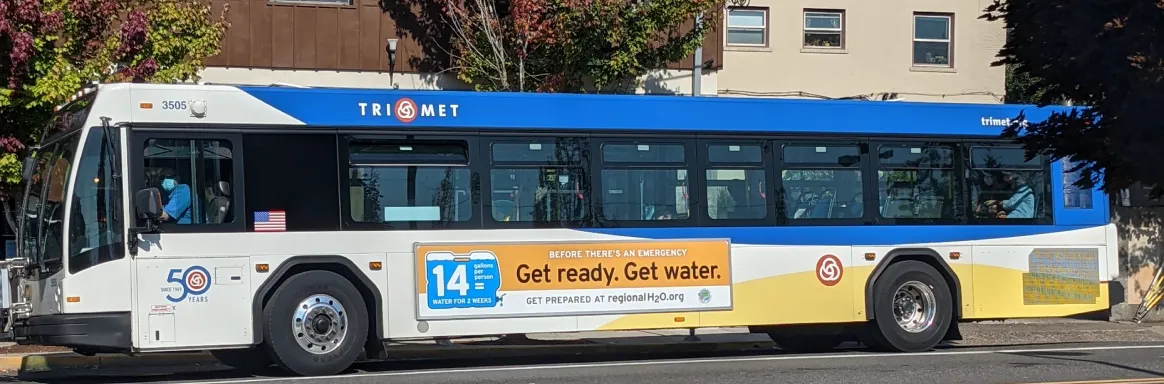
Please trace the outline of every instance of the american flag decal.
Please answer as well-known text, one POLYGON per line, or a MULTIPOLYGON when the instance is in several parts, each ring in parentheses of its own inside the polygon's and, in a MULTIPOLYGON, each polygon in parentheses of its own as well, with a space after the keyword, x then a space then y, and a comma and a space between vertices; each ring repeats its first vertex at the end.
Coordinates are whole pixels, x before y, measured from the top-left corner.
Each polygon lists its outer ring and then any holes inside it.
POLYGON ((254 230, 257 232, 278 232, 285 231, 286 217, 285 211, 256 211, 254 214, 254 230))

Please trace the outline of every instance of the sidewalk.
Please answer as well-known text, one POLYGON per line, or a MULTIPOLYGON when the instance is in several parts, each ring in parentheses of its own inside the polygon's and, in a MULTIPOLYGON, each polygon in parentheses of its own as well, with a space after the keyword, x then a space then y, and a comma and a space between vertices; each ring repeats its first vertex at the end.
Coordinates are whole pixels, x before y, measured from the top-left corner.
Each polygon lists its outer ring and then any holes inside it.
MULTIPOLYGON (((425 342, 392 343, 388 345, 390 359, 417 359, 440 358, 448 359, 505 358, 524 356, 630 354, 673 352, 725 352, 773 350, 776 346, 766 335, 749 333, 745 327, 709 328, 697 330, 698 341, 685 341, 688 330, 668 330, 529 334, 527 339, 501 339, 495 338, 457 339, 447 345, 425 342)), ((1051 320, 1020 320, 1000 322, 981 322, 960 324, 964 340, 951 342, 952 346, 981 346, 1112 341, 1164 341, 1164 327, 1140 324, 1055 319, 1051 320)), ((21 352, 0 355, 0 372, 37 372, 58 370, 104 368, 132 366, 184 366, 217 364, 207 352, 163 353, 138 356, 106 355, 87 357, 68 352, 45 353, 25 349, 45 347, 12 346, 8 343, 0 343, 0 351, 21 352)))

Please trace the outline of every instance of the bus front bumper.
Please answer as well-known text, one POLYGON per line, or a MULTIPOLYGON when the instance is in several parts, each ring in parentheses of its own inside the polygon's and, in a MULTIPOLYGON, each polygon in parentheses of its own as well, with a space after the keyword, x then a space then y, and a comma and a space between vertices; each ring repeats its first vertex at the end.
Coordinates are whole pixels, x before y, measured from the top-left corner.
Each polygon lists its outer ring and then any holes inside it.
POLYGON ((29 345, 58 346, 97 352, 128 352, 132 349, 131 330, 131 317, 129 312, 109 313, 61 314, 34 316, 17 322, 13 328, 13 337, 18 344, 29 345))

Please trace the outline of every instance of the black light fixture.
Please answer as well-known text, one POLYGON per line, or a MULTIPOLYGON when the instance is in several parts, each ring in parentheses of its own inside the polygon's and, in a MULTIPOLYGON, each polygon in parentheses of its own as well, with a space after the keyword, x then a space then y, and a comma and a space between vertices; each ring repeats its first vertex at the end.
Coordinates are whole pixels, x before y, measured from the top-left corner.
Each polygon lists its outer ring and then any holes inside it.
POLYGON ((387 39, 386 50, 388 57, 390 83, 393 83, 394 69, 395 69, 398 39, 391 38, 387 39))

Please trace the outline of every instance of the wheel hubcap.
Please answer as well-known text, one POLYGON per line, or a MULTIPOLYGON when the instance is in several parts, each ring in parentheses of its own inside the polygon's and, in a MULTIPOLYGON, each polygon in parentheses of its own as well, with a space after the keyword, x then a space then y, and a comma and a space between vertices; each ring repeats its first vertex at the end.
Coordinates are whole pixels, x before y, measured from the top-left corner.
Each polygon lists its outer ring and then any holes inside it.
POLYGON ((900 286, 895 292, 893 304, 893 312, 898 325, 904 330, 911 333, 919 333, 931 327, 935 320, 937 305, 933 290, 926 284, 915 281, 910 281, 900 286))
POLYGON ((298 304, 292 320, 292 325, 295 338, 300 347, 309 352, 316 354, 322 354, 327 353, 339 346, 346 337, 348 327, 346 313, 342 304, 333 297, 326 295, 312 295, 298 304))

